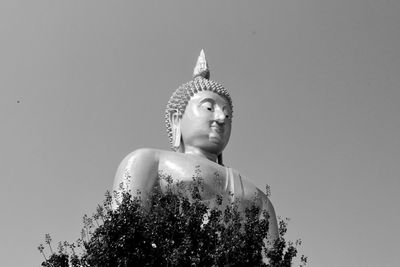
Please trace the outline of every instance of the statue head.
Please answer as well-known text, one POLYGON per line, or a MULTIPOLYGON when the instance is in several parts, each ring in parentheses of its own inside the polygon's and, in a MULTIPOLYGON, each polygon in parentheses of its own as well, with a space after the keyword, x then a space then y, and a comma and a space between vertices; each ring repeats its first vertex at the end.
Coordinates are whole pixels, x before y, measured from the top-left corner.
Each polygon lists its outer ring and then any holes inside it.
POLYGON ((172 149, 179 152, 185 152, 185 146, 196 146, 210 153, 215 153, 218 157, 218 162, 222 165, 222 152, 229 140, 231 127, 232 113, 232 100, 227 90, 220 84, 214 81, 209 80, 210 74, 203 50, 202 50, 198 59, 194 72, 192 80, 180 86, 172 95, 167 105, 165 116, 167 130, 172 149))

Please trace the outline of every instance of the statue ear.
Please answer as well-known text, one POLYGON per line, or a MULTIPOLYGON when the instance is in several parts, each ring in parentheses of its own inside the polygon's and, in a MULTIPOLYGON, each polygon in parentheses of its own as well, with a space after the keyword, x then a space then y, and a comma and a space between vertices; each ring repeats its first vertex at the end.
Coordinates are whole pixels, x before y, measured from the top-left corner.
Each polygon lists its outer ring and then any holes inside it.
POLYGON ((173 139, 173 146, 176 151, 178 151, 180 150, 181 142, 181 135, 180 122, 179 109, 175 110, 170 113, 170 120, 172 129, 173 139))

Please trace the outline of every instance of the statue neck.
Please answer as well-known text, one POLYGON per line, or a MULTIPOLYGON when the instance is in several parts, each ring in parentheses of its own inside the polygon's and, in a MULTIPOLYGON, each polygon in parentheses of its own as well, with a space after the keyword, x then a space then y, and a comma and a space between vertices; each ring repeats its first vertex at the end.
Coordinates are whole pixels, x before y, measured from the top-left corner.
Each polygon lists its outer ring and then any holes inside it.
POLYGON ((185 149, 184 153, 187 154, 193 155, 201 157, 206 158, 211 161, 216 162, 217 162, 218 156, 218 155, 211 153, 205 151, 201 149, 196 147, 186 146, 185 145, 185 149))

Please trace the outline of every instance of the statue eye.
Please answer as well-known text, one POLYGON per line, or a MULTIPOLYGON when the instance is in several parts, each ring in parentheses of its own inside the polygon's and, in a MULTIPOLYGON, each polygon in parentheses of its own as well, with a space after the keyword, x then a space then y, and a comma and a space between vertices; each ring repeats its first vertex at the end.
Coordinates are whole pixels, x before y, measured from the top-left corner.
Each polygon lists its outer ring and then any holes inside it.
POLYGON ((223 110, 226 118, 229 119, 231 117, 231 113, 230 110, 224 107, 223 110))
POLYGON ((213 111, 213 106, 211 102, 204 102, 202 105, 203 108, 209 111, 213 111))

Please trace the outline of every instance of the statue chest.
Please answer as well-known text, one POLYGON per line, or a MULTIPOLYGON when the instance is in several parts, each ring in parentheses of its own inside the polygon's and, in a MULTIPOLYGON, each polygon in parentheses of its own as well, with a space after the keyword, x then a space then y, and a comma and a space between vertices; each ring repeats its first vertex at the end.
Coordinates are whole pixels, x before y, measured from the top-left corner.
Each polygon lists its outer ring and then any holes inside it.
POLYGON ((168 183, 164 178, 169 177, 173 183, 180 182, 189 185, 197 179, 200 179, 204 190, 203 195, 204 199, 209 199, 214 198, 216 194, 228 195, 232 188, 231 183, 233 183, 235 179, 233 172, 230 172, 228 168, 215 163, 208 160, 196 157, 175 153, 175 155, 163 158, 160 158, 159 166, 158 170, 161 178, 160 181, 160 185, 162 189, 166 187, 168 183))

